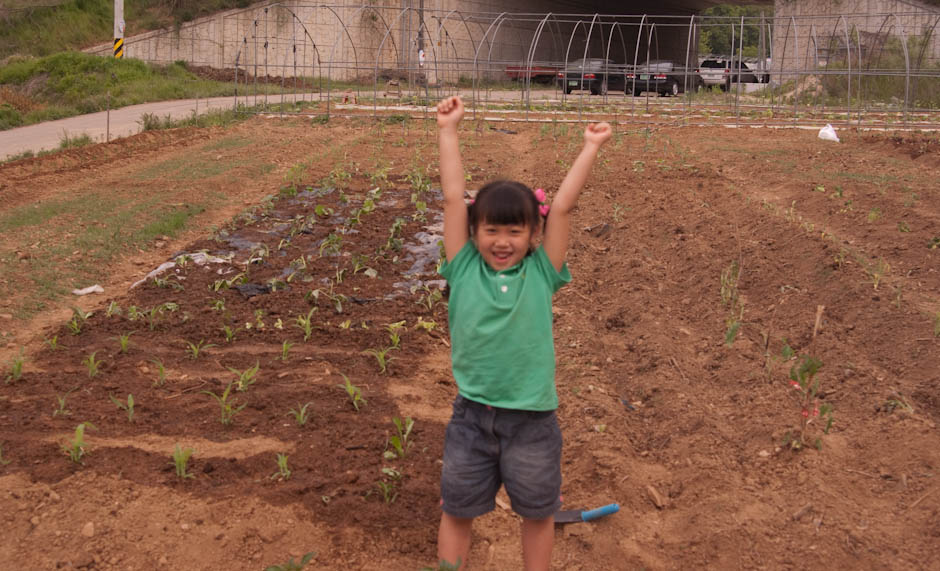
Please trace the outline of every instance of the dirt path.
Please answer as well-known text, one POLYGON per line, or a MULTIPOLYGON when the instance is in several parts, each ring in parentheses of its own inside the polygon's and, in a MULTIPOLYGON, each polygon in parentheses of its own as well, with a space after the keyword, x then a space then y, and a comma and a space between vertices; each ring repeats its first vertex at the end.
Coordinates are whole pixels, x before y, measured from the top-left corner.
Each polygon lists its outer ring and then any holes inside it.
MULTIPOLYGON (((425 175, 436 181, 436 144, 421 125, 350 120, 315 126, 306 120, 256 119, 227 129, 146 133, 115 143, 0 167, 0 215, 54 202, 64 195, 98 197, 103 187, 129 202, 143 194, 207 205, 176 237, 123 253, 99 269, 105 295, 79 300, 95 313, 77 336, 65 329, 71 299, 61 299, 30 319, 0 319, 0 330, 16 329, 5 357, 25 342, 28 356, 23 377, 0 390, 1 504, 10 541, 0 543, 0 559, 27 569, 263 568, 316 550, 312 569, 416 569, 434 562, 441 443, 452 396, 444 305, 425 297, 435 287, 433 266, 415 264, 436 246, 420 237, 434 226, 435 194, 423 221, 410 196, 425 175), (215 394, 253 365, 261 365, 257 383, 232 394, 245 408, 223 427, 215 394), (129 292, 128 286, 165 260, 203 250, 232 259, 205 269, 192 261, 129 292), (84 465, 71 464, 59 448, 83 420, 92 422, 84 465), (416 420, 408 455, 386 457, 395 417, 416 420), (406 321, 387 375, 365 351, 389 344, 387 325, 406 321), (169 458, 175 444, 194 448, 190 479, 178 479, 169 458), (275 291, 248 298, 221 283, 240 274, 275 291), (340 372, 363 391, 362 411, 352 408, 340 372), (276 453, 288 453, 292 477, 274 477, 276 453), (139 402, 133 424, 110 398, 139 402), (310 422, 300 428, 290 411, 309 402, 310 422), (63 345, 55 352, 41 342, 56 333, 63 345), (132 331, 128 353, 120 352, 117 338, 132 331), (308 340, 297 319, 309 315, 313 324, 308 340), (87 360, 94 351, 101 366, 92 379, 87 360), (213 344, 194 360, 190 343, 213 344), (371 196, 378 208, 352 218, 371 196), (69 414, 53 414, 63 394, 69 414), (325 181, 344 190, 319 193, 325 181), (104 315, 110 300, 123 312, 104 315)), ((842 145, 820 142, 811 131, 704 129, 620 130, 600 158, 575 216, 569 262, 574 279, 554 300, 566 506, 587 508, 618 501, 622 512, 597 522, 557 529, 554 569, 824 568, 921 569, 937 556, 940 387, 940 250, 936 139, 844 133, 842 145), (808 355, 820 360, 818 402, 835 407, 828 435, 814 416, 802 451, 784 443, 800 431, 801 407, 787 374, 808 355)), ((579 148, 581 128, 562 126, 467 132, 461 141, 472 188, 497 175, 517 177, 553 192, 579 148)), ((501 506, 476 523, 471 558, 476 569, 520 568, 517 516, 501 506)), ((3 257, 52 248, 64 216, 4 236, 3 257)), ((7 285, 28 282, 25 261, 19 274, 1 276, 7 285)))

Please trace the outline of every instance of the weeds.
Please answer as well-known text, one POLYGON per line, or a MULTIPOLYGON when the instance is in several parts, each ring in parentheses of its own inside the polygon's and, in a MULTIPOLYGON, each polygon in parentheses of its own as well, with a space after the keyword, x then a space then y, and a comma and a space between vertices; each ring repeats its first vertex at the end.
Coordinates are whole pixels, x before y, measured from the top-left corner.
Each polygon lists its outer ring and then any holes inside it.
POLYGON ((291 471, 288 466, 288 454, 277 453, 276 458, 276 462, 278 471, 270 476, 271 479, 277 479, 281 481, 289 480, 291 476, 291 471))
POLYGON ((241 371, 231 367, 227 367, 229 371, 233 373, 237 376, 237 380, 235 381, 238 392, 247 392, 248 388, 257 381, 256 376, 259 371, 259 361, 256 361, 256 365, 245 370, 241 371))
POLYGON ((193 448, 188 447, 184 449, 178 444, 176 444, 175 449, 171 457, 172 459, 172 466, 174 464, 176 476, 181 479, 190 479, 196 477, 187 471, 188 463, 190 459, 195 452, 193 448))
POLYGON ((407 416, 403 422, 398 416, 392 419, 397 433, 389 437, 387 445, 391 445, 392 449, 384 452, 385 459, 405 458, 408 450, 413 444, 410 440, 410 435, 414 425, 414 420, 407 416))
POLYGON ((129 422, 134 422, 135 402, 132 394, 128 394, 126 403, 116 398, 111 394, 109 392, 109 399, 120 409, 125 411, 129 422))
POLYGON ((308 402, 302 405, 300 405, 295 409, 290 409, 290 411, 286 414, 293 417, 298 427, 303 427, 309 421, 309 416, 308 407, 314 403, 308 402))
POLYGON ((82 360, 82 364, 86 365, 88 373, 90 379, 94 378, 99 372, 99 369, 102 363, 102 360, 96 360, 97 350, 82 360))
POLYGON ((84 456, 88 454, 87 445, 84 439, 86 427, 93 430, 97 430, 92 423, 86 421, 77 425, 75 431, 73 438, 62 445, 62 449, 72 462, 78 464, 83 464, 82 460, 84 456))
POLYGON ((201 340, 195 344, 185 340, 187 347, 186 349, 189 355, 192 360, 197 360, 199 356, 202 351, 211 347, 217 346, 213 344, 206 344, 205 340, 201 340))
POLYGON ((220 422, 224 425, 230 425, 233 421, 235 415, 246 407, 247 403, 240 406, 236 406, 237 399, 233 398, 230 402, 229 398, 234 381, 227 385, 221 396, 209 391, 201 391, 202 393, 210 396, 216 400, 220 406, 220 422))
MULTIPOLYGON (((805 356, 798 365, 791 366, 790 375, 790 386, 801 394, 798 399, 801 410, 800 430, 798 435, 788 431, 785 437, 784 444, 788 444, 792 450, 801 450, 807 443, 807 431, 810 425, 817 420, 826 422, 823 431, 827 435, 833 423, 831 404, 826 403, 820 404, 818 396, 820 383, 816 376, 822 365, 821 361, 810 356, 805 356)), ((813 443, 814 447, 821 450, 822 444, 821 437, 817 437, 813 443)))
POLYGON ((360 406, 367 404, 367 400, 362 397, 362 392, 360 388, 352 384, 348 377, 344 373, 339 373, 344 379, 344 384, 336 385, 339 387, 344 389, 350 401, 356 412, 360 412, 360 406))

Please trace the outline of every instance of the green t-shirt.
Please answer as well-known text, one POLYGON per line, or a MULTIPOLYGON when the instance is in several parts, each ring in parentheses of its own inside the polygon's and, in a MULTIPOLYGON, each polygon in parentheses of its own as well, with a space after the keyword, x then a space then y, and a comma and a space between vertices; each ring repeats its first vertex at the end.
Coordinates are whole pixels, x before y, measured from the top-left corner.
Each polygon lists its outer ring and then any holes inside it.
POLYGON ((558 273, 541 246, 513 267, 502 271, 493 270, 484 260, 471 240, 453 259, 442 266, 441 274, 450 284, 449 324, 452 346, 452 370, 461 395, 476 402, 509 409, 537 411, 555 410, 559 405, 554 380, 555 366, 551 303, 552 295, 571 279, 566 263, 558 273))

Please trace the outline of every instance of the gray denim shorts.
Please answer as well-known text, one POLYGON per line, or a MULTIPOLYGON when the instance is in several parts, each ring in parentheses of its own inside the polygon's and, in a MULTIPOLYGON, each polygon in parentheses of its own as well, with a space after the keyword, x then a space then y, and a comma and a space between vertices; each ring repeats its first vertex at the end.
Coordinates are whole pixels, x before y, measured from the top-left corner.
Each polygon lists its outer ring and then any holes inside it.
POLYGON ((524 411, 492 407, 458 396, 454 402, 452 418, 446 429, 441 486, 442 510, 453 517, 472 518, 485 514, 494 508, 496 495, 501 484, 505 486, 515 512, 524 518, 541 519, 554 514, 560 507, 562 438, 555 411, 524 411))

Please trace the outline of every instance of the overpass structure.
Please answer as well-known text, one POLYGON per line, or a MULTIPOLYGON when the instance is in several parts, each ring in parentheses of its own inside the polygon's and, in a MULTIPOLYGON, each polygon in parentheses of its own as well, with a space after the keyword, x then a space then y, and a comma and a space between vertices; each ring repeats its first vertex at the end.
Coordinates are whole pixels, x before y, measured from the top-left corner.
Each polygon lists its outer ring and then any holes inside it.
MULTIPOLYGON (((730 40, 726 56, 740 59, 744 51, 743 37, 758 37, 754 64, 771 83, 764 90, 771 99, 809 105, 844 106, 846 111, 885 102, 903 112, 940 108, 940 9, 914 0, 775 0, 760 16, 734 18, 702 17, 701 11, 720 2, 712 0, 671 0, 664 2, 635 2, 544 0, 389 0, 385 5, 357 0, 328 3, 297 0, 261 3, 187 23, 176 29, 125 38, 125 56, 161 64, 182 60, 194 65, 233 70, 237 82, 274 78, 300 83, 303 91, 315 80, 319 91, 335 82, 351 82, 376 95, 391 82, 400 90, 429 93, 429 88, 472 87, 476 98, 477 87, 515 78, 526 102, 538 72, 567 71, 581 58, 603 58, 625 70, 649 60, 672 60, 683 72, 686 93, 696 87, 699 37, 705 29, 724 27, 730 40)), ((109 55, 112 47, 108 43, 89 51, 109 55)))

